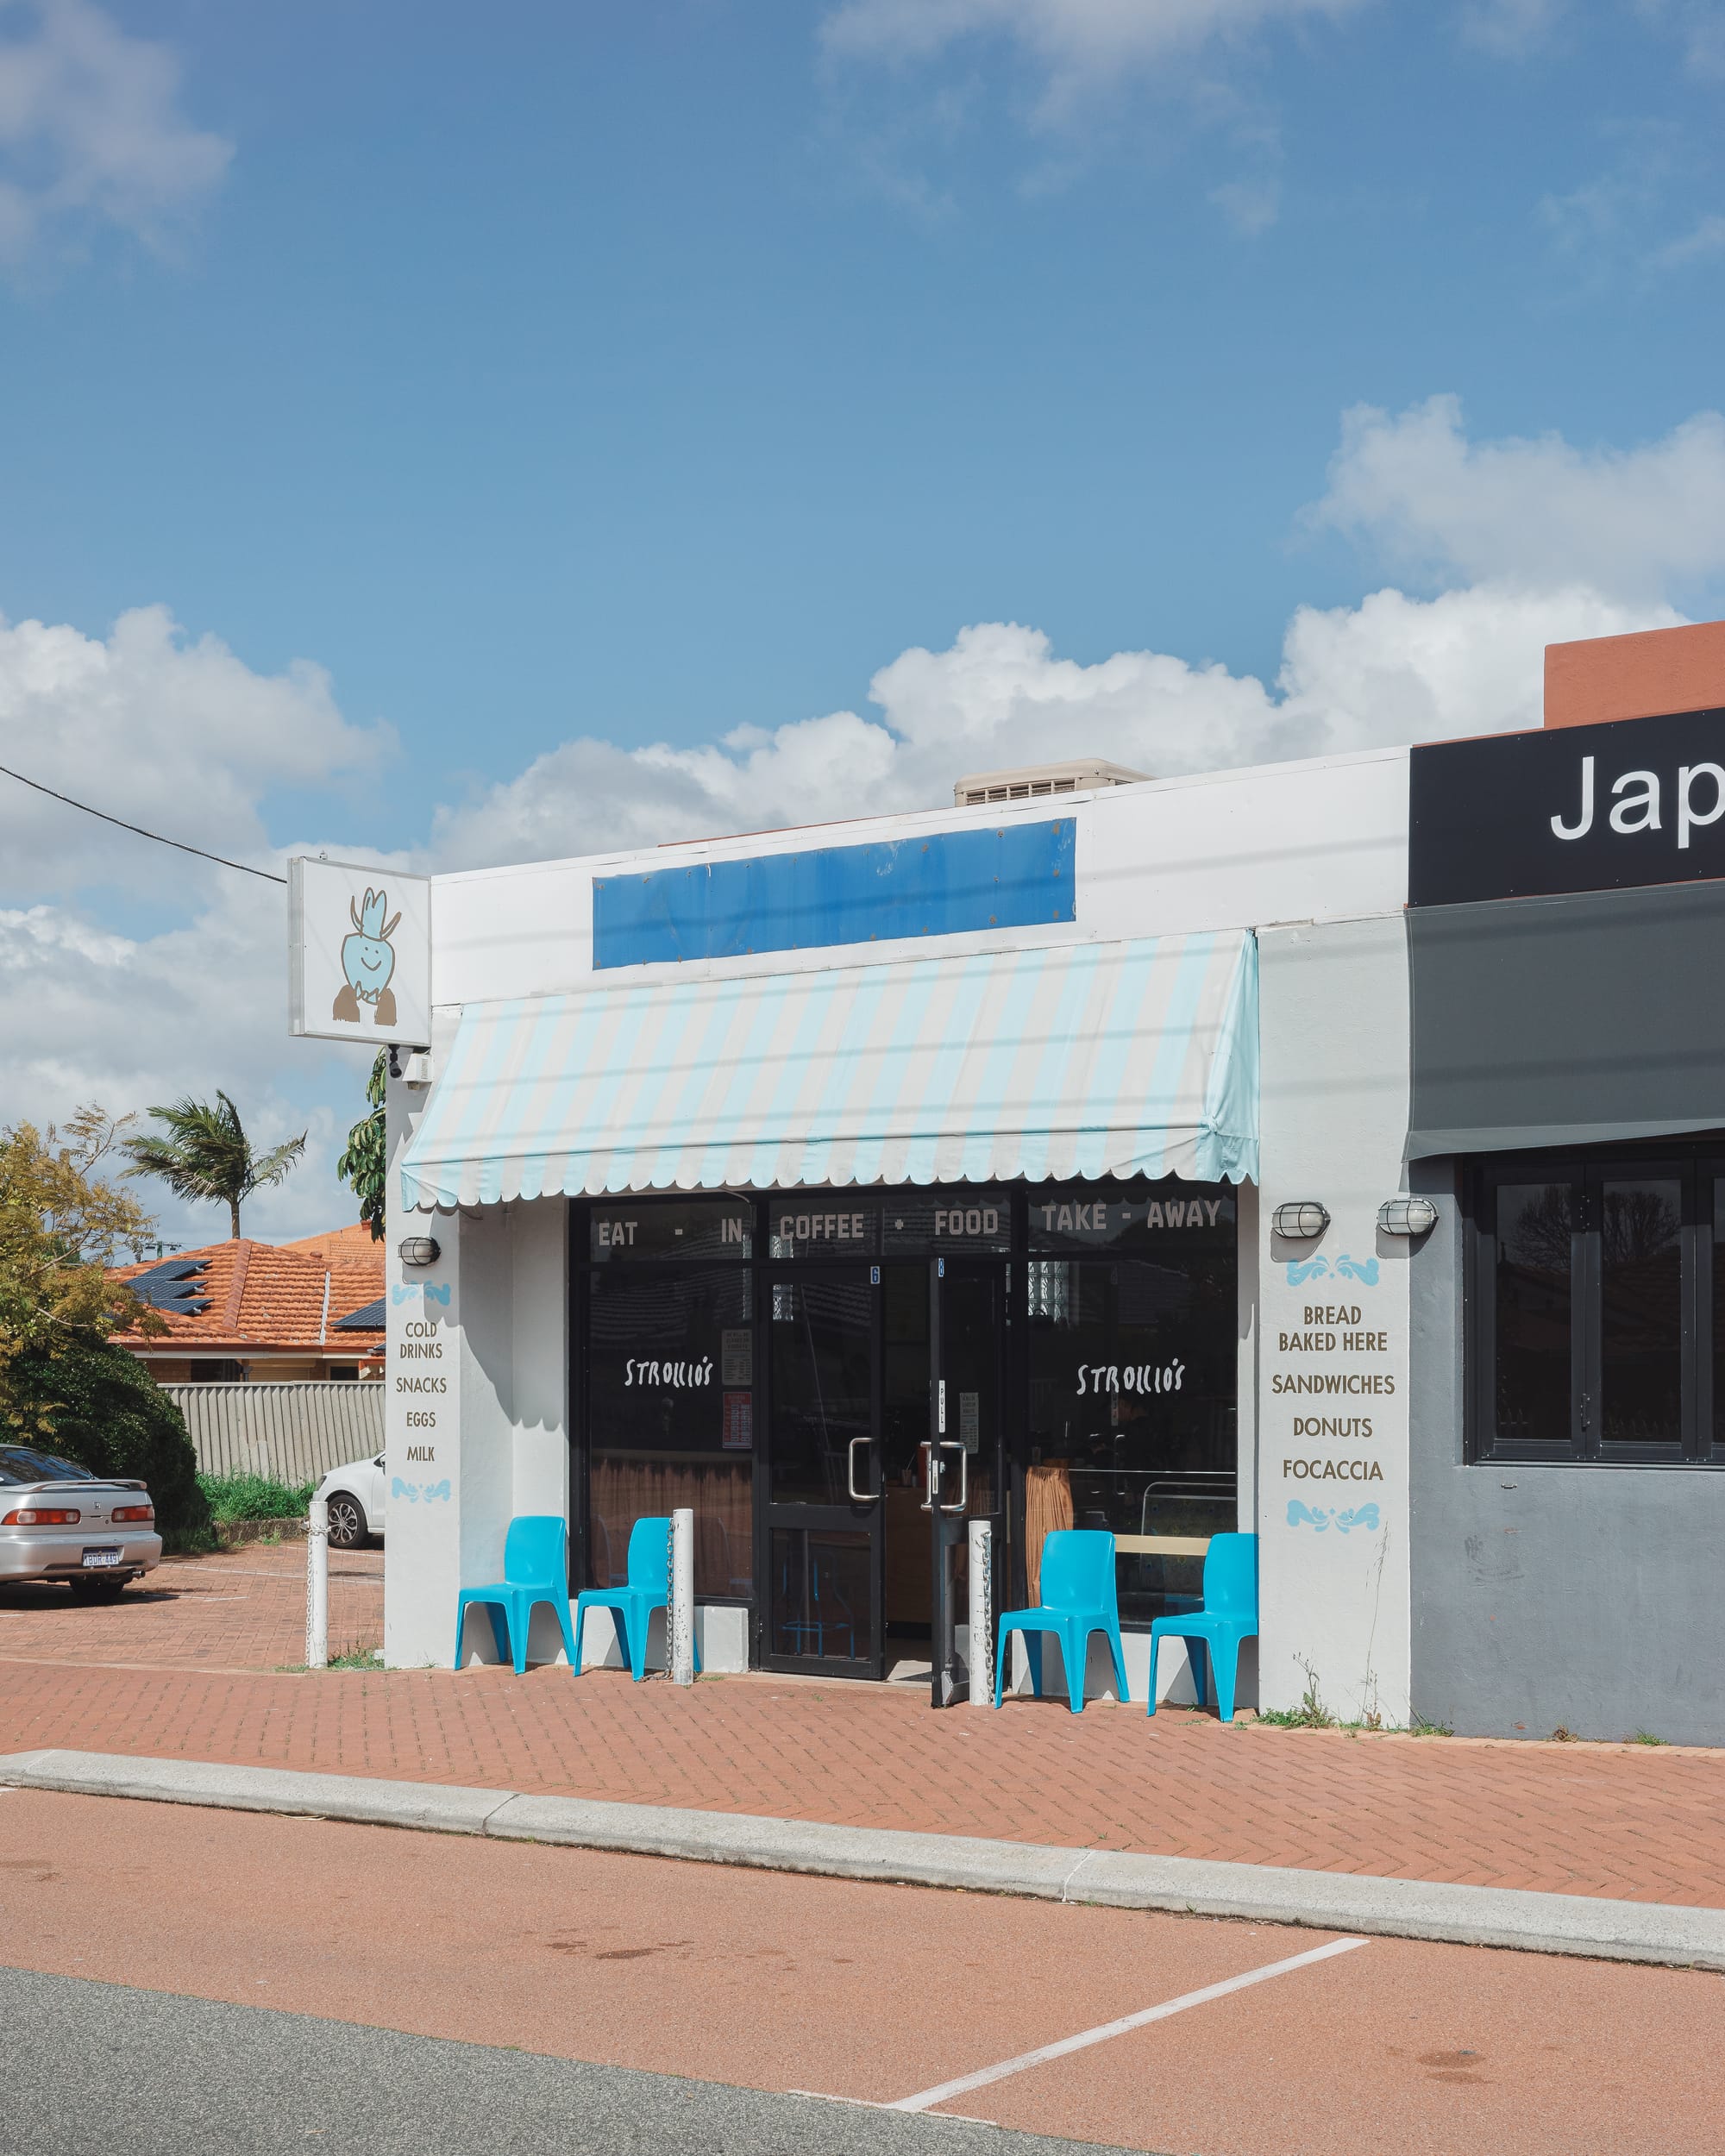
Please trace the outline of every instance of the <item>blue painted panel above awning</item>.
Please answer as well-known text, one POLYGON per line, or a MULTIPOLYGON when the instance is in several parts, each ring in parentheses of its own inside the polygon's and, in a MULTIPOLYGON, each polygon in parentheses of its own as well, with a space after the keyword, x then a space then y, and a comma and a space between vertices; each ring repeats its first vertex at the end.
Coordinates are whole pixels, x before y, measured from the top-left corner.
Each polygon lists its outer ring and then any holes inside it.
POLYGON ((1176 1175, 1200 1181, 1255 1178, 1258 1156, 1257 943, 1249 932, 1232 931, 1113 943, 1089 943, 729 978, 611 980, 566 996, 467 1006, 401 1168, 405 1203, 437 1207, 563 1193, 1176 1175))
POLYGON ((1075 918, 1076 818, 1049 821, 694 862, 642 873, 593 879, 593 964, 596 971, 652 962, 684 962, 1070 922, 1075 918))

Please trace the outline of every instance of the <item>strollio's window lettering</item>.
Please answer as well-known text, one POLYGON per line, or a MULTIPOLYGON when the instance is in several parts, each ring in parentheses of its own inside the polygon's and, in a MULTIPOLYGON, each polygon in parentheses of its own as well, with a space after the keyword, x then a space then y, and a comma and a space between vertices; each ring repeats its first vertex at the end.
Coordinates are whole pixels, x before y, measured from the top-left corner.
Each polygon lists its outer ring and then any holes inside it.
MULTIPOLYGON (((1142 1625, 1199 1596, 1208 1538, 1237 1528, 1238 1197, 1233 1188, 1169 1178, 1045 1184, 800 1188, 749 1196, 596 1197, 579 1217, 589 1260, 577 1295, 585 1322, 579 1369, 587 1466, 586 1564, 597 1585, 621 1579, 633 1521, 687 1506, 694 1511, 697 1593, 703 1601, 754 1601, 768 1656, 852 1668, 925 1639, 931 1616, 928 1454, 931 1434, 945 1439, 942 1502, 980 1516, 1011 1507, 1032 1594, 1044 1537, 1061 1526, 1105 1527, 1115 1535, 1122 1618, 1142 1625)), ((1302 1455, 1367 1453, 1371 1399, 1313 1400, 1292 1450, 1302 1455)), ((1371 1307, 1336 1296, 1301 1308, 1308 1330, 1341 1334, 1374 1323, 1371 1307)), ((1319 1463, 1300 1483, 1358 1482, 1319 1463)), ((1299 1357, 1302 1379, 1325 1375, 1316 1354, 1299 1357)))
POLYGON ((713 1365, 710 1357, 693 1363, 683 1361, 637 1360, 630 1358, 625 1362, 624 1384, 626 1390, 638 1382, 644 1386, 681 1388, 706 1387, 712 1382, 713 1365))
POLYGON ((1185 1374, 1185 1363, 1177 1361, 1164 1366, 1143 1365, 1078 1367, 1076 1391, 1078 1398, 1086 1397, 1087 1388, 1092 1394, 1162 1394, 1179 1391, 1185 1374))

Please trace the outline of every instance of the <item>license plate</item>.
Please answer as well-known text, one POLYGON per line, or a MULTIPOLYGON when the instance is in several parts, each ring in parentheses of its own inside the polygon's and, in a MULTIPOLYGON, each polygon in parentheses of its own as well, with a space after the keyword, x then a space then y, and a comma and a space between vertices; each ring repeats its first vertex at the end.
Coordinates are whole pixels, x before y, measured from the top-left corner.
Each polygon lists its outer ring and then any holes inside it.
POLYGON ((122 1552, 117 1548, 85 1548, 81 1557, 83 1565, 86 1569, 111 1567, 118 1565, 122 1552))

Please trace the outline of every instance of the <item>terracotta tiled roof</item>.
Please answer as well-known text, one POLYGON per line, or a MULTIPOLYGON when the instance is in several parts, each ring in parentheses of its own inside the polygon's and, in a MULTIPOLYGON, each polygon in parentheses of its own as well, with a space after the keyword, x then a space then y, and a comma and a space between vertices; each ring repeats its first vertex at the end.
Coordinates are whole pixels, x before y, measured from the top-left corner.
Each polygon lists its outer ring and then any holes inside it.
POLYGON ((363 1222, 274 1246, 277 1250, 309 1256, 329 1264, 343 1264, 376 1257, 380 1263, 384 1244, 373 1237, 369 1225, 363 1222))
POLYGON ((339 1320, 379 1301, 386 1290, 382 1245, 371 1243, 367 1230, 364 1248, 354 1247, 342 1231, 297 1245, 273 1246, 241 1238, 179 1252, 172 1258, 110 1269, 110 1276, 147 1293, 168 1331, 150 1337, 132 1330, 114 1335, 118 1343, 147 1355, 227 1354, 241 1350, 282 1349, 365 1355, 382 1349, 384 1327, 336 1331, 339 1320))

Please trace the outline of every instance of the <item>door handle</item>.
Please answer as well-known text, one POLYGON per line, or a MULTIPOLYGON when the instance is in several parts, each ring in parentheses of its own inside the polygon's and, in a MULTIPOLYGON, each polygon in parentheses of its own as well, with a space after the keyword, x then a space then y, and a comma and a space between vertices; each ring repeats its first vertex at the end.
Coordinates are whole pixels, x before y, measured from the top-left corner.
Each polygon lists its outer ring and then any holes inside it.
POLYGON ((847 1451, 847 1478, 850 1494, 853 1501, 861 1503, 875 1501, 880 1493, 859 1490, 856 1486, 855 1474, 855 1460, 856 1448, 860 1445, 868 1445, 873 1441, 868 1435, 855 1437, 850 1441, 847 1451))
POLYGON ((932 1511, 935 1491, 939 1477, 940 1465, 932 1457, 932 1441, 925 1440, 920 1443, 918 1449, 920 1453, 928 1456, 925 1462, 925 1485, 929 1493, 918 1508, 925 1512, 932 1511))
POLYGON ((966 1510, 968 1503, 968 1453, 960 1441, 941 1440, 941 1450, 956 1450, 959 1455, 960 1477, 960 1489, 957 1504, 944 1505, 939 1508, 944 1512, 962 1514, 966 1510))

